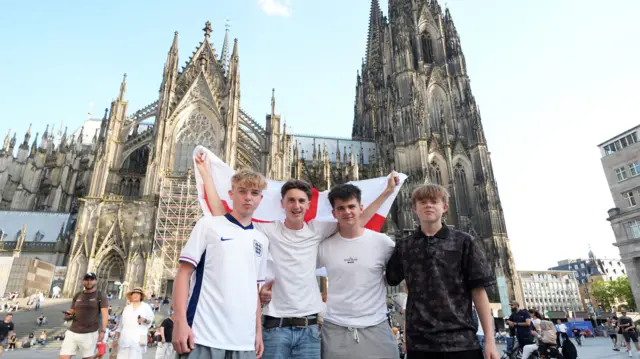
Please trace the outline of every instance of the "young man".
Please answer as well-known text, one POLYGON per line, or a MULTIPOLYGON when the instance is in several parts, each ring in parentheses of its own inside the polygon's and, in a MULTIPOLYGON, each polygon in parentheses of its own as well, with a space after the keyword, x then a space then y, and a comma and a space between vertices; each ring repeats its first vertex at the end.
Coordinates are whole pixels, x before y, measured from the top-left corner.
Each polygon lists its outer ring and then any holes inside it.
MULTIPOLYGON (((281 187, 281 202, 286 218, 284 222, 254 223, 255 228, 269 237, 269 250, 272 260, 270 264, 273 276, 278 282, 271 281, 260 290, 262 303, 267 305, 264 309, 264 329, 263 334, 265 359, 317 359, 321 352, 317 320, 323 309, 322 301, 316 278, 316 263, 319 243, 337 231, 336 222, 325 222, 314 220, 307 223, 303 220, 312 200, 312 188, 306 181, 291 179, 281 187)), ((220 216, 226 213, 218 195, 211 174, 210 163, 201 152, 195 159, 197 169, 202 177, 210 209, 214 216, 220 216)), ((397 175, 393 174, 389 178, 386 189, 362 214, 361 222, 364 226, 387 198, 393 193, 398 180, 397 175)))
POLYGON ((333 187, 329 193, 329 200, 333 209, 332 213, 339 223, 339 232, 321 243, 318 252, 318 267, 326 267, 331 284, 328 288, 327 299, 327 308, 322 327, 322 359, 340 359, 399 358, 398 345, 387 320, 386 287, 384 276, 385 267, 394 247, 394 243, 388 236, 363 228, 360 221, 363 210, 361 203, 361 190, 352 184, 341 184, 333 187))
POLYGON ((637 351, 640 352, 640 346, 638 342, 638 334, 636 331, 634 323, 632 319, 626 315, 626 309, 621 312, 622 316, 618 320, 618 324, 619 328, 621 328, 624 339, 626 343, 626 347, 629 357, 633 356, 631 348, 631 341, 633 341, 637 351))
POLYGON ((468 359, 483 359, 483 354, 476 337, 476 329, 473 323, 472 308, 474 302, 485 334, 484 359, 499 359, 495 343, 493 324, 489 303, 485 287, 495 284, 489 264, 485 258, 481 244, 468 234, 448 227, 442 223, 442 216, 448 209, 449 194, 443 186, 428 184, 417 187, 412 194, 412 208, 420 220, 420 225, 413 234, 396 242, 396 247, 387 265, 386 276, 389 285, 398 285, 405 279, 409 295, 406 314, 406 345, 409 359, 431 358, 468 359))
POLYGON ((233 175, 229 196, 233 202, 233 211, 225 216, 205 216, 198 221, 179 258, 180 263, 174 286, 174 318, 173 347, 182 358, 199 359, 253 359, 261 357, 263 350, 261 323, 261 306, 258 294, 258 283, 264 282, 269 240, 252 226, 252 216, 262 199, 262 192, 266 187, 266 180, 262 175, 250 170, 240 170, 233 175))
POLYGON ((531 332, 531 327, 532 319, 530 314, 528 310, 519 308, 519 303, 514 301, 510 303, 511 314, 507 323, 509 326, 515 328, 515 332, 519 348, 523 348, 527 345, 533 344, 533 340, 531 332))
POLYGON ((14 334, 14 323, 12 322, 13 314, 7 314, 3 322, 0 322, 0 355, 2 355, 4 348, 7 347, 10 336, 14 334))
POLYGON ((84 275, 83 282, 84 290, 76 294, 73 298, 70 311, 64 314, 64 320, 73 320, 71 327, 67 330, 60 351, 59 359, 69 359, 73 356, 78 356, 82 358, 92 358, 95 353, 97 343, 102 342, 108 323, 108 300, 104 294, 97 291, 97 277, 95 273, 89 272, 84 275))

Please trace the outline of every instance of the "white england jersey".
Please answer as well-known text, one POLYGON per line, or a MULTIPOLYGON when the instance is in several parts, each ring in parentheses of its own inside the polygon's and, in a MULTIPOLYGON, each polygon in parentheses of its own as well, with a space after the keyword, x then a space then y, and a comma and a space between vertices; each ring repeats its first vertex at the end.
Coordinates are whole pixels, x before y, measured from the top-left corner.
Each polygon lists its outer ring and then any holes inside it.
POLYGON ((264 282, 268 252, 268 238, 251 226, 243 227, 231 214, 216 217, 206 216, 198 221, 180 256, 180 261, 194 265, 195 269, 191 279, 190 295, 187 310, 187 320, 193 331, 195 344, 224 350, 245 351, 255 350, 256 311, 258 296, 257 283, 264 282))

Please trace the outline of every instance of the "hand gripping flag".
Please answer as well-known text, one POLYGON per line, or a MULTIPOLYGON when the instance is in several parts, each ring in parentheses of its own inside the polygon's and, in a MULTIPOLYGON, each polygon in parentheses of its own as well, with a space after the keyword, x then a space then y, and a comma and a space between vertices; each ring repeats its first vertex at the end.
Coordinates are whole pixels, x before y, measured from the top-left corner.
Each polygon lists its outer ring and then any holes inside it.
MULTIPOLYGON (((235 172, 219 158, 203 146, 197 146, 193 153, 195 169, 195 157, 200 153, 206 153, 205 160, 210 162, 211 173, 219 197, 222 201, 225 208, 229 213, 234 206, 227 193, 231 188, 231 178, 235 172)), ((268 180, 268 186, 263 192, 263 198, 261 203, 254 213, 253 220, 257 222, 284 221, 285 213, 281 205, 281 197, 280 190, 285 181, 268 180)), ((310 207, 305 216, 305 221, 315 220, 336 222, 332 214, 332 209, 328 199, 328 191, 319 192, 313 187, 310 207)), ((362 204, 365 208, 373 202, 382 194, 387 185, 387 177, 379 177, 371 179, 348 182, 359 187, 362 192, 362 204)), ((398 175, 400 182, 395 188, 394 192, 385 200, 371 220, 366 224, 366 228, 379 232, 382 228, 386 217, 390 210, 391 206, 407 176, 400 173, 398 175)), ((196 169, 195 174, 199 201, 205 215, 211 215, 211 211, 208 205, 202 178, 196 169)))

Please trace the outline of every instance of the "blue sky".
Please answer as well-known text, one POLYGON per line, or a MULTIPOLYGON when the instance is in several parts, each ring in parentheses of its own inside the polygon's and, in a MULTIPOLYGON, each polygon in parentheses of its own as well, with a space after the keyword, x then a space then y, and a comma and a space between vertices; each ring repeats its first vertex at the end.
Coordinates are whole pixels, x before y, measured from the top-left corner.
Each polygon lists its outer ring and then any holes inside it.
MULTIPOLYGON (((171 1, 51 2, 42 0, 33 2, 9 2, 0 14, 0 69, 0 134, 2 138, 10 128, 17 132, 20 142, 29 123, 42 134, 46 123, 79 127, 93 103, 93 115, 98 117, 117 95, 123 72, 128 74, 127 96, 131 112, 157 99, 163 66, 175 30, 179 31, 180 62, 185 62, 203 37, 202 27, 208 19, 214 24, 212 40, 220 52, 226 18, 231 22, 230 36, 239 38, 242 106, 260 122, 270 107, 271 88, 276 88, 277 108, 295 132, 348 137, 351 129, 356 72, 364 55, 370 0, 249 0, 171 1)), ((601 1, 573 0, 552 1, 454 0, 447 2, 459 31, 474 93, 480 107, 518 269, 545 269, 564 257, 586 256, 590 243, 597 255, 618 256, 617 249, 610 244, 616 241, 605 217, 613 204, 602 169, 597 144, 637 124, 640 75, 637 16, 640 11, 640 1, 619 0, 605 4, 601 1)), ((387 13, 387 1, 381 0, 383 11, 387 13)))

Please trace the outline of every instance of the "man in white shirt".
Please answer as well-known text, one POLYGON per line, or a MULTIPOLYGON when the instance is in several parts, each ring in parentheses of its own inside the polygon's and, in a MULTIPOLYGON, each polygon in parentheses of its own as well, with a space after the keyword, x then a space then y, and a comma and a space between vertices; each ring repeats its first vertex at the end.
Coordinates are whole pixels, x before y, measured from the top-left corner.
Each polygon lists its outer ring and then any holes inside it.
POLYGON ((339 232, 320 244, 318 255, 318 267, 326 267, 330 283, 327 296, 327 308, 322 327, 322 359, 338 359, 399 358, 397 342, 387 319, 385 268, 395 246, 394 242, 386 235, 366 229, 361 226, 360 219, 363 209, 361 203, 361 193, 359 188, 350 184, 335 185, 329 193, 329 200, 333 209, 332 213, 339 223, 339 232))
POLYGON ((264 282, 268 255, 268 239, 253 227, 252 216, 262 199, 262 191, 266 186, 266 180, 261 174, 248 170, 241 170, 234 174, 229 196, 233 202, 232 213, 217 217, 205 216, 198 221, 181 253, 179 267, 174 286, 174 330, 172 339, 174 348, 181 358, 198 359, 250 359, 261 358, 263 351, 261 316, 261 304, 259 299, 257 283, 264 282))
POLYGON ((557 332, 559 345, 562 346, 563 342, 568 339, 568 330, 566 325, 559 319, 558 318, 556 326, 555 327, 557 332))
MULTIPOLYGON (((284 222, 254 223, 255 228, 266 235, 269 240, 269 251, 271 258, 269 265, 273 280, 266 284, 260 291, 262 303, 267 304, 264 309, 263 337, 265 359, 316 359, 320 357, 320 338, 318 328, 318 314, 322 312, 323 306, 315 272, 319 243, 337 231, 337 223, 312 220, 305 223, 305 215, 309 209, 313 193, 310 184, 305 181, 293 179, 286 182, 281 188, 282 206, 285 211, 286 218, 284 222)), ((210 170, 210 164, 202 152, 195 159, 196 166, 202 178, 207 197, 207 202, 213 216, 221 216, 226 212, 217 193, 210 170)), ((389 179, 386 190, 362 213, 361 223, 363 227, 382 204, 393 192, 398 182, 398 178, 393 172, 389 179)))

